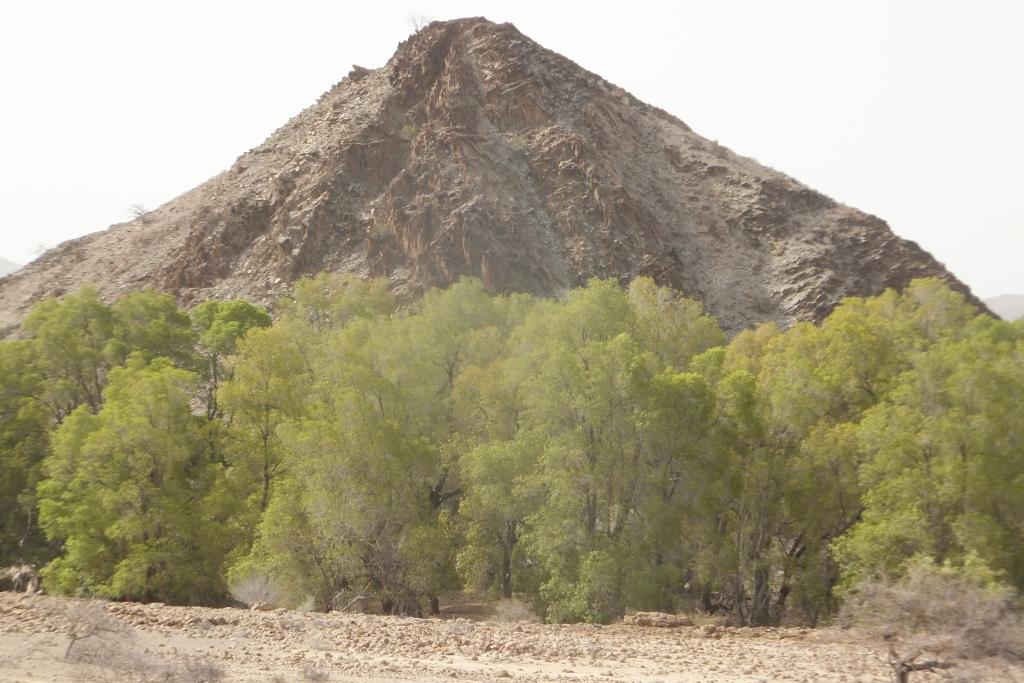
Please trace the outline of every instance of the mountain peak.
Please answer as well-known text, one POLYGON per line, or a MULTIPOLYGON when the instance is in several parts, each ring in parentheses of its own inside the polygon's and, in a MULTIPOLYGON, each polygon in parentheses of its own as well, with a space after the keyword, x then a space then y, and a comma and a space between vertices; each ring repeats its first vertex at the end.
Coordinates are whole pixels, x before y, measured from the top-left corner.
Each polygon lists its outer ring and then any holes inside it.
POLYGON ((593 277, 629 278, 644 274, 700 300, 732 331, 758 321, 818 320, 845 296, 874 294, 924 276, 937 276, 970 293, 918 245, 897 238, 881 220, 845 206, 696 134, 682 122, 527 38, 511 25, 470 18, 431 23, 403 42, 383 68, 357 67, 313 104, 237 160, 230 169, 139 219, 63 244, 0 284, 0 329, 12 330, 34 301, 91 282, 109 299, 146 286, 173 293, 185 304, 208 298, 242 297, 265 304, 288 292, 295 279, 324 270, 389 277, 398 296, 410 297, 431 286, 443 286, 464 275, 479 277, 490 290, 558 294, 593 277))

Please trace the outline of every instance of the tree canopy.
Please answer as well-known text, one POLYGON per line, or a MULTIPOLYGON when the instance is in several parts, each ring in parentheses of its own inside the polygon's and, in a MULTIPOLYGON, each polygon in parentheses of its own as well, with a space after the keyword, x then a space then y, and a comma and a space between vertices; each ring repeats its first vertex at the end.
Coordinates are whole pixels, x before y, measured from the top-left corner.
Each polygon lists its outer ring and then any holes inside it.
POLYGON ((979 568, 1020 590, 1024 575, 1024 325, 995 321, 936 280, 915 281, 904 291, 844 300, 821 324, 761 325, 728 339, 699 303, 641 277, 627 287, 597 279, 557 300, 490 294, 469 278, 399 308, 385 281, 326 274, 298 282, 293 297, 276 305, 277 320, 245 301, 206 302, 185 313, 167 296, 142 291, 106 305, 91 288, 39 303, 23 323, 24 339, 0 343, 0 562, 41 562, 48 591, 182 603, 225 604, 231 584, 258 576, 278 587, 284 602, 422 614, 453 590, 527 599, 548 621, 611 621, 631 610, 703 609, 747 625, 775 624, 788 615, 812 623, 835 611, 846 590, 861 578, 901 574, 923 562, 979 568))

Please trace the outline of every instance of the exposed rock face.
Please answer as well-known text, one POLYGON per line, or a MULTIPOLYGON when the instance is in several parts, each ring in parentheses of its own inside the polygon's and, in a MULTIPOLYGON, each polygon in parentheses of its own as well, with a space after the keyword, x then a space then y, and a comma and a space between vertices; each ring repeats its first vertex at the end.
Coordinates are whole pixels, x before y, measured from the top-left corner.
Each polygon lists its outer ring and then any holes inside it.
POLYGON ((173 293, 185 304, 212 297, 243 297, 265 304, 286 293, 294 279, 323 270, 388 276, 401 296, 471 274, 493 289, 557 295, 592 278, 649 276, 702 300, 730 331, 763 320, 821 319, 844 296, 873 294, 921 276, 939 276, 966 292, 939 263, 915 244, 896 237, 881 220, 839 204, 789 178, 693 133, 684 123, 534 43, 511 25, 465 19, 434 23, 401 44, 389 63, 380 69, 358 68, 225 172, 139 219, 63 244, 0 283, 0 330, 11 331, 34 301, 92 282, 108 299, 146 286, 173 293))

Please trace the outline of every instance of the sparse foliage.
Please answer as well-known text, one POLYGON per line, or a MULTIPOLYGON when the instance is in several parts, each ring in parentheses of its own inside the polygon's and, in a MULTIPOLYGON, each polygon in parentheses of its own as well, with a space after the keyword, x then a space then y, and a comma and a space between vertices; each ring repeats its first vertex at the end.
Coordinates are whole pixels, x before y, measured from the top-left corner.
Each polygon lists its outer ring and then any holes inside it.
POLYGON ((149 222, 150 218, 150 211, 143 203, 135 203, 129 207, 128 212, 133 220, 138 220, 145 224, 149 222))

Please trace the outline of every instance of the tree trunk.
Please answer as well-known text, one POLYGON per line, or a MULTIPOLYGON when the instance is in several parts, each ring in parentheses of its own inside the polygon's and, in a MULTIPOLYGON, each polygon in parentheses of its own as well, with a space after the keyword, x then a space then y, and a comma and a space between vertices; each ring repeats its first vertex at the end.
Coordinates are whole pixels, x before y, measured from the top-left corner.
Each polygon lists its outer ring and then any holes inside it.
POLYGON ((588 535, 592 535, 595 533, 597 524, 597 499, 596 495, 588 491, 585 498, 585 522, 588 535))
POLYGON ((754 582, 751 609, 749 616, 749 625, 756 626, 766 626, 772 623, 770 604, 769 570, 765 568, 759 568, 754 571, 754 582))
POLYGON ((512 597, 512 556, 515 545, 517 541, 516 524, 513 520, 505 523, 505 529, 502 541, 501 589, 502 598, 508 599, 512 597))
POLYGON ((269 492, 271 481, 271 476, 267 453, 265 449, 264 456, 262 478, 262 489, 260 503, 260 511, 265 512, 269 503, 269 492))

